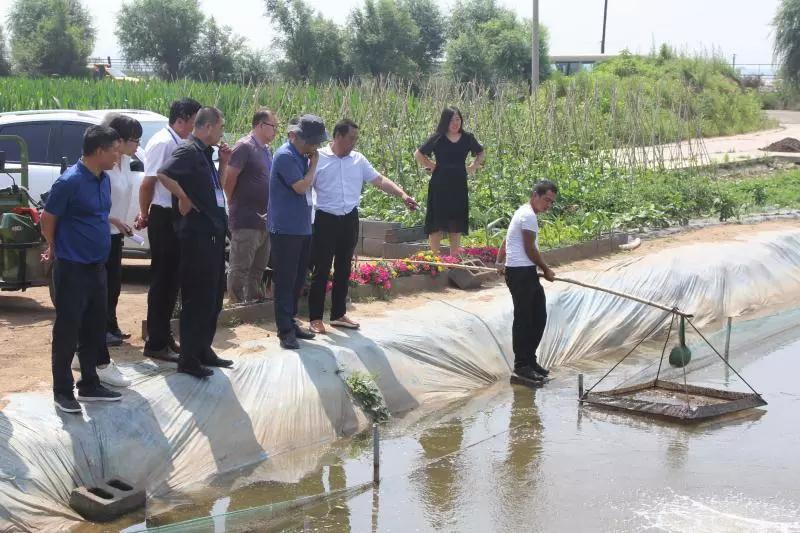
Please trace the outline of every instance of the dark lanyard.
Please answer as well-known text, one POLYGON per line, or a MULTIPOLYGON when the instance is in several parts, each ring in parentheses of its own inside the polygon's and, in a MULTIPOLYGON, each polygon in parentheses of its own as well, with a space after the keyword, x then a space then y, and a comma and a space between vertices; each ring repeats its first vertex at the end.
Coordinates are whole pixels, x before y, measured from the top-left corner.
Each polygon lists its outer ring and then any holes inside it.
POLYGON ((172 138, 176 145, 178 145, 180 144, 179 140, 172 131, 169 127, 167 128, 166 128, 168 132, 172 138))
POLYGON ((206 164, 209 168, 211 172, 212 178, 212 182, 215 189, 221 190, 222 188, 219 176, 219 172, 213 164, 214 163, 209 163, 209 159, 205 157, 205 154, 203 154, 203 158, 206 164))

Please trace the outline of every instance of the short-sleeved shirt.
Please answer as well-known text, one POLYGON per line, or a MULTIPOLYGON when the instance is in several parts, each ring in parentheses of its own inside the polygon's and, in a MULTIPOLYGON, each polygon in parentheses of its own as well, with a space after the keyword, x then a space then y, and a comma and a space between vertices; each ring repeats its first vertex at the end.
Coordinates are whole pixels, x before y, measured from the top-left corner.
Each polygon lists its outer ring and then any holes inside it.
MULTIPOLYGON (((175 150, 183 141, 171 127, 167 126, 154 134, 148 142, 144 151, 145 176, 156 176, 159 170, 165 163, 175 150)), ((167 208, 171 208, 173 204, 172 195, 160 182, 156 182, 154 195, 152 203, 167 208)))
POLYGON ((95 264, 104 263, 108 258, 111 242, 108 219, 111 206, 111 194, 109 175, 102 171, 98 177, 80 161, 64 172, 55 182, 50 192, 45 208, 47 212, 57 217, 54 248, 56 258, 84 264, 95 264))
MULTIPOLYGON (((131 219, 131 204, 133 193, 133 187, 136 180, 130 168, 131 161, 131 157, 126 155, 122 155, 120 164, 107 172, 110 180, 111 196, 111 208, 109 216, 120 220, 129 224, 133 222, 131 219)), ((119 230, 113 224, 109 224, 111 235, 119 234, 119 230)))
POLYGON ((272 153, 269 147, 259 142, 253 135, 249 134, 238 141, 235 145, 228 165, 240 170, 234 190, 229 200, 230 226, 232 230, 245 229, 266 229, 266 223, 262 217, 267 210, 269 191, 269 177, 272 164, 272 153))
POLYGON ((345 157, 337 157, 329 146, 320 150, 313 189, 315 198, 314 209, 338 216, 346 215, 354 210, 359 204, 364 183, 375 181, 380 175, 363 155, 357 151, 353 151, 345 157))
MULTIPOLYGON (((191 136, 175 150, 158 172, 177 181, 194 206, 188 214, 179 218, 177 228, 179 235, 195 233, 224 236, 227 230, 227 216, 224 206, 218 206, 217 197, 224 198, 218 172, 212 161, 213 148, 191 136)), ((175 197, 173 208, 178 211, 178 203, 175 197)))
POLYGON ((534 246, 538 251, 538 219, 530 204, 526 204, 519 207, 513 216, 507 232, 506 241, 506 257, 505 266, 510 267, 524 267, 535 266, 528 256, 525 250, 522 230, 533 231, 535 235, 534 246))
POLYGON ((268 216, 268 226, 270 233, 290 235, 311 235, 311 207, 307 201, 305 193, 296 193, 292 187, 293 184, 303 179, 308 170, 308 159, 299 153, 291 143, 287 142, 275 151, 270 177, 268 216))
POLYGON ((445 173, 466 176, 466 157, 470 152, 474 157, 483 152, 483 148, 474 135, 468 132, 462 132, 461 136, 457 142, 450 141, 446 135, 435 134, 428 138, 424 144, 419 147, 419 151, 426 156, 435 155, 436 166, 435 174, 445 173))

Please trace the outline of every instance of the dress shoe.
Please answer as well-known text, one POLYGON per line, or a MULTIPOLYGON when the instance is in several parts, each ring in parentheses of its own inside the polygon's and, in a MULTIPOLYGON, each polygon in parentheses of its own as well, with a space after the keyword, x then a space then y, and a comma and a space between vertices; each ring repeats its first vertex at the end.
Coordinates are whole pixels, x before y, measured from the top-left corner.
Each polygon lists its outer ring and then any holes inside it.
POLYGON ((204 367, 199 365, 181 365, 179 362, 177 371, 180 373, 184 373, 192 376, 199 379, 204 379, 208 378, 214 374, 213 370, 204 367))
POLYGON ((547 377, 549 374, 549 370, 546 369, 539 365, 538 362, 535 362, 529 366, 533 369, 533 371, 537 373, 543 377, 547 377))
POLYGON ((294 333, 290 333, 280 338, 280 346, 285 349, 295 350, 301 348, 294 333))
POLYGON ((123 340, 115 335, 110 333, 106 333, 106 345, 109 346, 114 347, 119 346, 123 344, 123 340))
POLYGON ((309 340, 314 339, 316 335, 311 331, 306 328, 296 326, 294 333, 296 339, 309 340))

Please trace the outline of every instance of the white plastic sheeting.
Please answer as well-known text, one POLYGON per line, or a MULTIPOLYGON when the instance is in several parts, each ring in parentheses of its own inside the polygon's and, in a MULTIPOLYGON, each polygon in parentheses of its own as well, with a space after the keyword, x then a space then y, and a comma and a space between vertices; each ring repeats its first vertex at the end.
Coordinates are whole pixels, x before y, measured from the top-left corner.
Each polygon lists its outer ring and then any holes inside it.
MULTIPOLYGON (((225 354, 237 360, 233 370, 216 371, 212 379, 202 382, 147 362, 122 368, 134 381, 119 404, 85 405, 82 417, 56 412, 49 394, 14 394, 0 414, 0 530, 66 530, 80 519, 67 505, 71 489, 119 475, 147 488, 149 497, 170 498, 219 473, 251 468, 268 458, 284 482, 299 479, 311 465, 287 461, 291 450, 327 442, 366 428, 369 422, 349 396, 342 375, 359 369, 374 375, 390 411, 396 413, 455 399, 506 377, 511 369, 511 301, 506 289, 501 286, 446 302, 434 300, 409 310, 398 307, 381 317, 366 319, 360 331, 338 331, 329 338, 306 343, 299 352, 280 350, 273 338, 225 354)), ((610 260, 605 272, 558 273, 623 291, 696 313, 699 325, 730 315, 738 315, 795 298, 800 291, 800 231, 764 233, 735 242, 678 247, 645 257, 610 260)), ((551 366, 617 349, 637 341, 664 317, 664 312, 606 294, 560 284, 546 285, 550 318, 541 351, 543 364, 551 366)))
MULTIPOLYGON (((700 243, 666 249, 657 253, 608 262, 608 268, 602 271, 557 274, 566 277, 628 293, 694 314, 697 327, 720 321, 729 316, 737 317, 797 301, 797 292, 800 285, 800 230, 752 233, 753 227, 742 226, 742 235, 739 240, 716 243, 700 243)), ((548 305, 549 319, 541 350, 545 364, 555 365, 634 345, 661 320, 668 316, 667 312, 604 293, 559 283, 555 291, 548 291, 548 305)))

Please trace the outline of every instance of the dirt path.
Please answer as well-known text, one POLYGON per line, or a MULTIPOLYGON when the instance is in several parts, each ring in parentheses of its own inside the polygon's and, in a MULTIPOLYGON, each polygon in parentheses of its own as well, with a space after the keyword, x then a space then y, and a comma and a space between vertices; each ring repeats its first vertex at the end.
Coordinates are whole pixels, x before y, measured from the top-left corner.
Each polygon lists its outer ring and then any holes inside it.
POLYGON ((761 149, 775 142, 788 137, 800 139, 800 112, 788 111, 768 111, 767 115, 779 123, 778 127, 770 129, 729 136, 705 138, 700 141, 694 140, 642 148, 637 150, 633 155, 627 150, 621 150, 618 156, 624 161, 635 156, 636 163, 641 164, 646 161, 651 162, 662 160, 667 167, 682 167, 693 162, 700 164, 723 163, 758 159, 769 156, 776 156, 795 161, 800 161, 800 154, 792 153, 766 152, 761 149))
MULTIPOLYGON (((47 288, 36 288, 24 292, 0 292, 0 397, 13 392, 40 390, 49 390, 51 386, 50 353, 51 334, 54 310, 49 300, 47 288)), ((112 358, 120 362, 134 362, 142 359, 141 321, 146 316, 146 306, 148 273, 146 262, 132 261, 125 267, 123 291, 118 309, 119 320, 123 330, 134 334, 129 343, 111 349, 112 358)), ((785 229, 800 229, 800 220, 769 222, 746 226, 734 224, 710 227, 645 242, 637 249, 627 253, 637 255, 649 254, 668 248, 699 242, 715 242, 733 239, 756 232, 785 229)), ((276 343, 274 323, 257 323, 218 328, 214 346, 220 352, 253 341, 276 343)), ((420 294, 396 299, 388 302, 380 301, 358 304, 352 314, 357 317, 378 317, 388 310, 400 306, 407 308, 423 305, 433 298, 463 297, 465 293, 449 288, 446 292, 433 295, 420 294)), ((560 266, 557 272, 605 268, 609 258, 598 258, 560 266)), ((481 292, 473 293, 475 300, 482 299, 481 292)))

